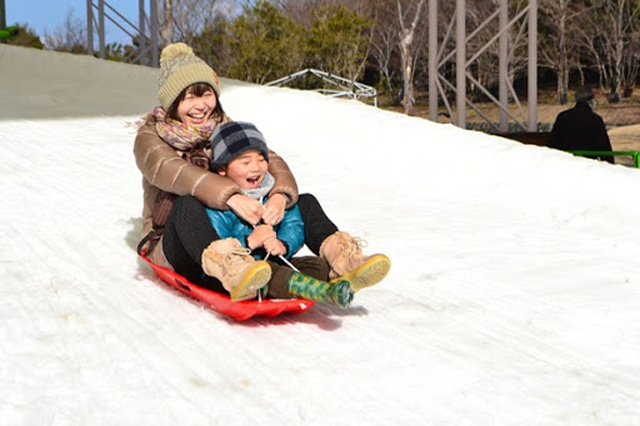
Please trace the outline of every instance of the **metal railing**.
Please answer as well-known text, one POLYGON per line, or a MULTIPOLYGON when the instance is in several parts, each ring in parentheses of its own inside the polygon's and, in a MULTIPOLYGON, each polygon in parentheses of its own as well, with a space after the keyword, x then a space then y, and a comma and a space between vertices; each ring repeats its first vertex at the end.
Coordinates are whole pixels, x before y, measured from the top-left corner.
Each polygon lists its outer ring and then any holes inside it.
POLYGON ((136 48, 129 52, 125 58, 125 62, 131 62, 154 67, 159 67, 158 0, 138 0, 138 9, 139 17, 137 26, 131 22, 106 0, 86 0, 87 22, 87 50, 89 55, 94 56, 94 34, 98 39, 98 58, 106 59, 106 34, 105 19, 109 21, 116 27, 130 37, 136 48), (150 10, 147 15, 144 1, 148 1, 150 10))
POLYGON ((376 89, 372 87, 359 82, 350 80, 336 75, 315 69, 309 68, 266 83, 267 86, 281 86, 310 74, 316 77, 334 88, 321 88, 313 90, 331 97, 346 97, 358 100, 362 98, 373 98, 373 103, 377 108, 377 93, 376 89))

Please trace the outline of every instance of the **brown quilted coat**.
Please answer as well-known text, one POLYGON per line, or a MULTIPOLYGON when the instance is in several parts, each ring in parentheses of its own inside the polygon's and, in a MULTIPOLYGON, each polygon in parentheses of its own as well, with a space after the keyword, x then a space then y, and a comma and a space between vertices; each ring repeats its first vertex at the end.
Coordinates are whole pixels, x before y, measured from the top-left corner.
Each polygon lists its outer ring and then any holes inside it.
MULTIPOLYGON (((142 236, 147 235, 152 229, 152 209, 156 199, 162 190, 177 195, 191 194, 208 207, 225 210, 229 208, 225 203, 234 194, 241 193, 241 189, 229 179, 201 168, 188 162, 182 158, 180 153, 160 138, 155 129, 155 119, 151 116, 146 118, 146 123, 139 129, 134 146, 134 152, 137 165, 143 175, 144 204, 142 217, 143 223, 142 236)), ((288 198, 288 208, 297 202, 298 192, 295 180, 285 161, 275 153, 270 150, 269 155, 269 171, 276 181, 270 195, 278 193, 283 194, 288 198)), ((154 263, 171 268, 161 251, 162 243, 161 239, 153 250, 147 254, 154 263)))

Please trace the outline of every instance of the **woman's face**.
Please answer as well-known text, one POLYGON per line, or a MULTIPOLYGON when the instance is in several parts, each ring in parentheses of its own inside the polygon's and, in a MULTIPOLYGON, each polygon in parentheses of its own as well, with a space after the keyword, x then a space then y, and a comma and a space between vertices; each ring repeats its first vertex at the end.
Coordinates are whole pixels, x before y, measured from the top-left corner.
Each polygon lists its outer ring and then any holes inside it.
POLYGON ((201 96, 196 96, 191 86, 187 91, 184 98, 179 104, 177 110, 178 119, 183 123, 189 126, 198 126, 204 124, 211 116, 217 104, 217 99, 215 93, 210 89, 206 90, 201 96))

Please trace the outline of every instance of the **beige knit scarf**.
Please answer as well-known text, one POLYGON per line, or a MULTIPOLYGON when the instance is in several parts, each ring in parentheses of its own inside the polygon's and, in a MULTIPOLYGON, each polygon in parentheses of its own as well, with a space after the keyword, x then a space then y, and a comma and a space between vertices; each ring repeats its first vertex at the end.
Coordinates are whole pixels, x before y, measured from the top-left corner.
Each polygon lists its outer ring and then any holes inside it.
POLYGON ((164 141, 175 149, 184 153, 183 158, 190 162, 209 171, 209 157, 206 152, 210 150, 211 138, 212 134, 223 121, 221 117, 213 116, 205 123, 199 126, 189 126, 182 122, 168 117, 164 109, 160 107, 156 107, 153 111, 152 114, 156 120, 156 130, 158 134, 164 141))

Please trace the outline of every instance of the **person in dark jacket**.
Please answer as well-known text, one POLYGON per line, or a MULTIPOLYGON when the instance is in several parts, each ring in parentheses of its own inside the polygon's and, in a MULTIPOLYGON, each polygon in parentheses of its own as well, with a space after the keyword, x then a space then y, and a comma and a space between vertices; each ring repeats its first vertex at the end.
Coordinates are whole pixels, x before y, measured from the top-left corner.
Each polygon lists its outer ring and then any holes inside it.
MULTIPOLYGON (((549 147, 566 151, 580 150, 591 151, 612 151, 612 149, 605 125, 601 117, 593 111, 594 101, 593 91, 587 86, 581 86, 575 91, 576 105, 571 109, 561 112, 557 117, 552 129, 549 141, 549 147)), ((614 164, 613 156, 591 157, 597 158, 614 164)))

